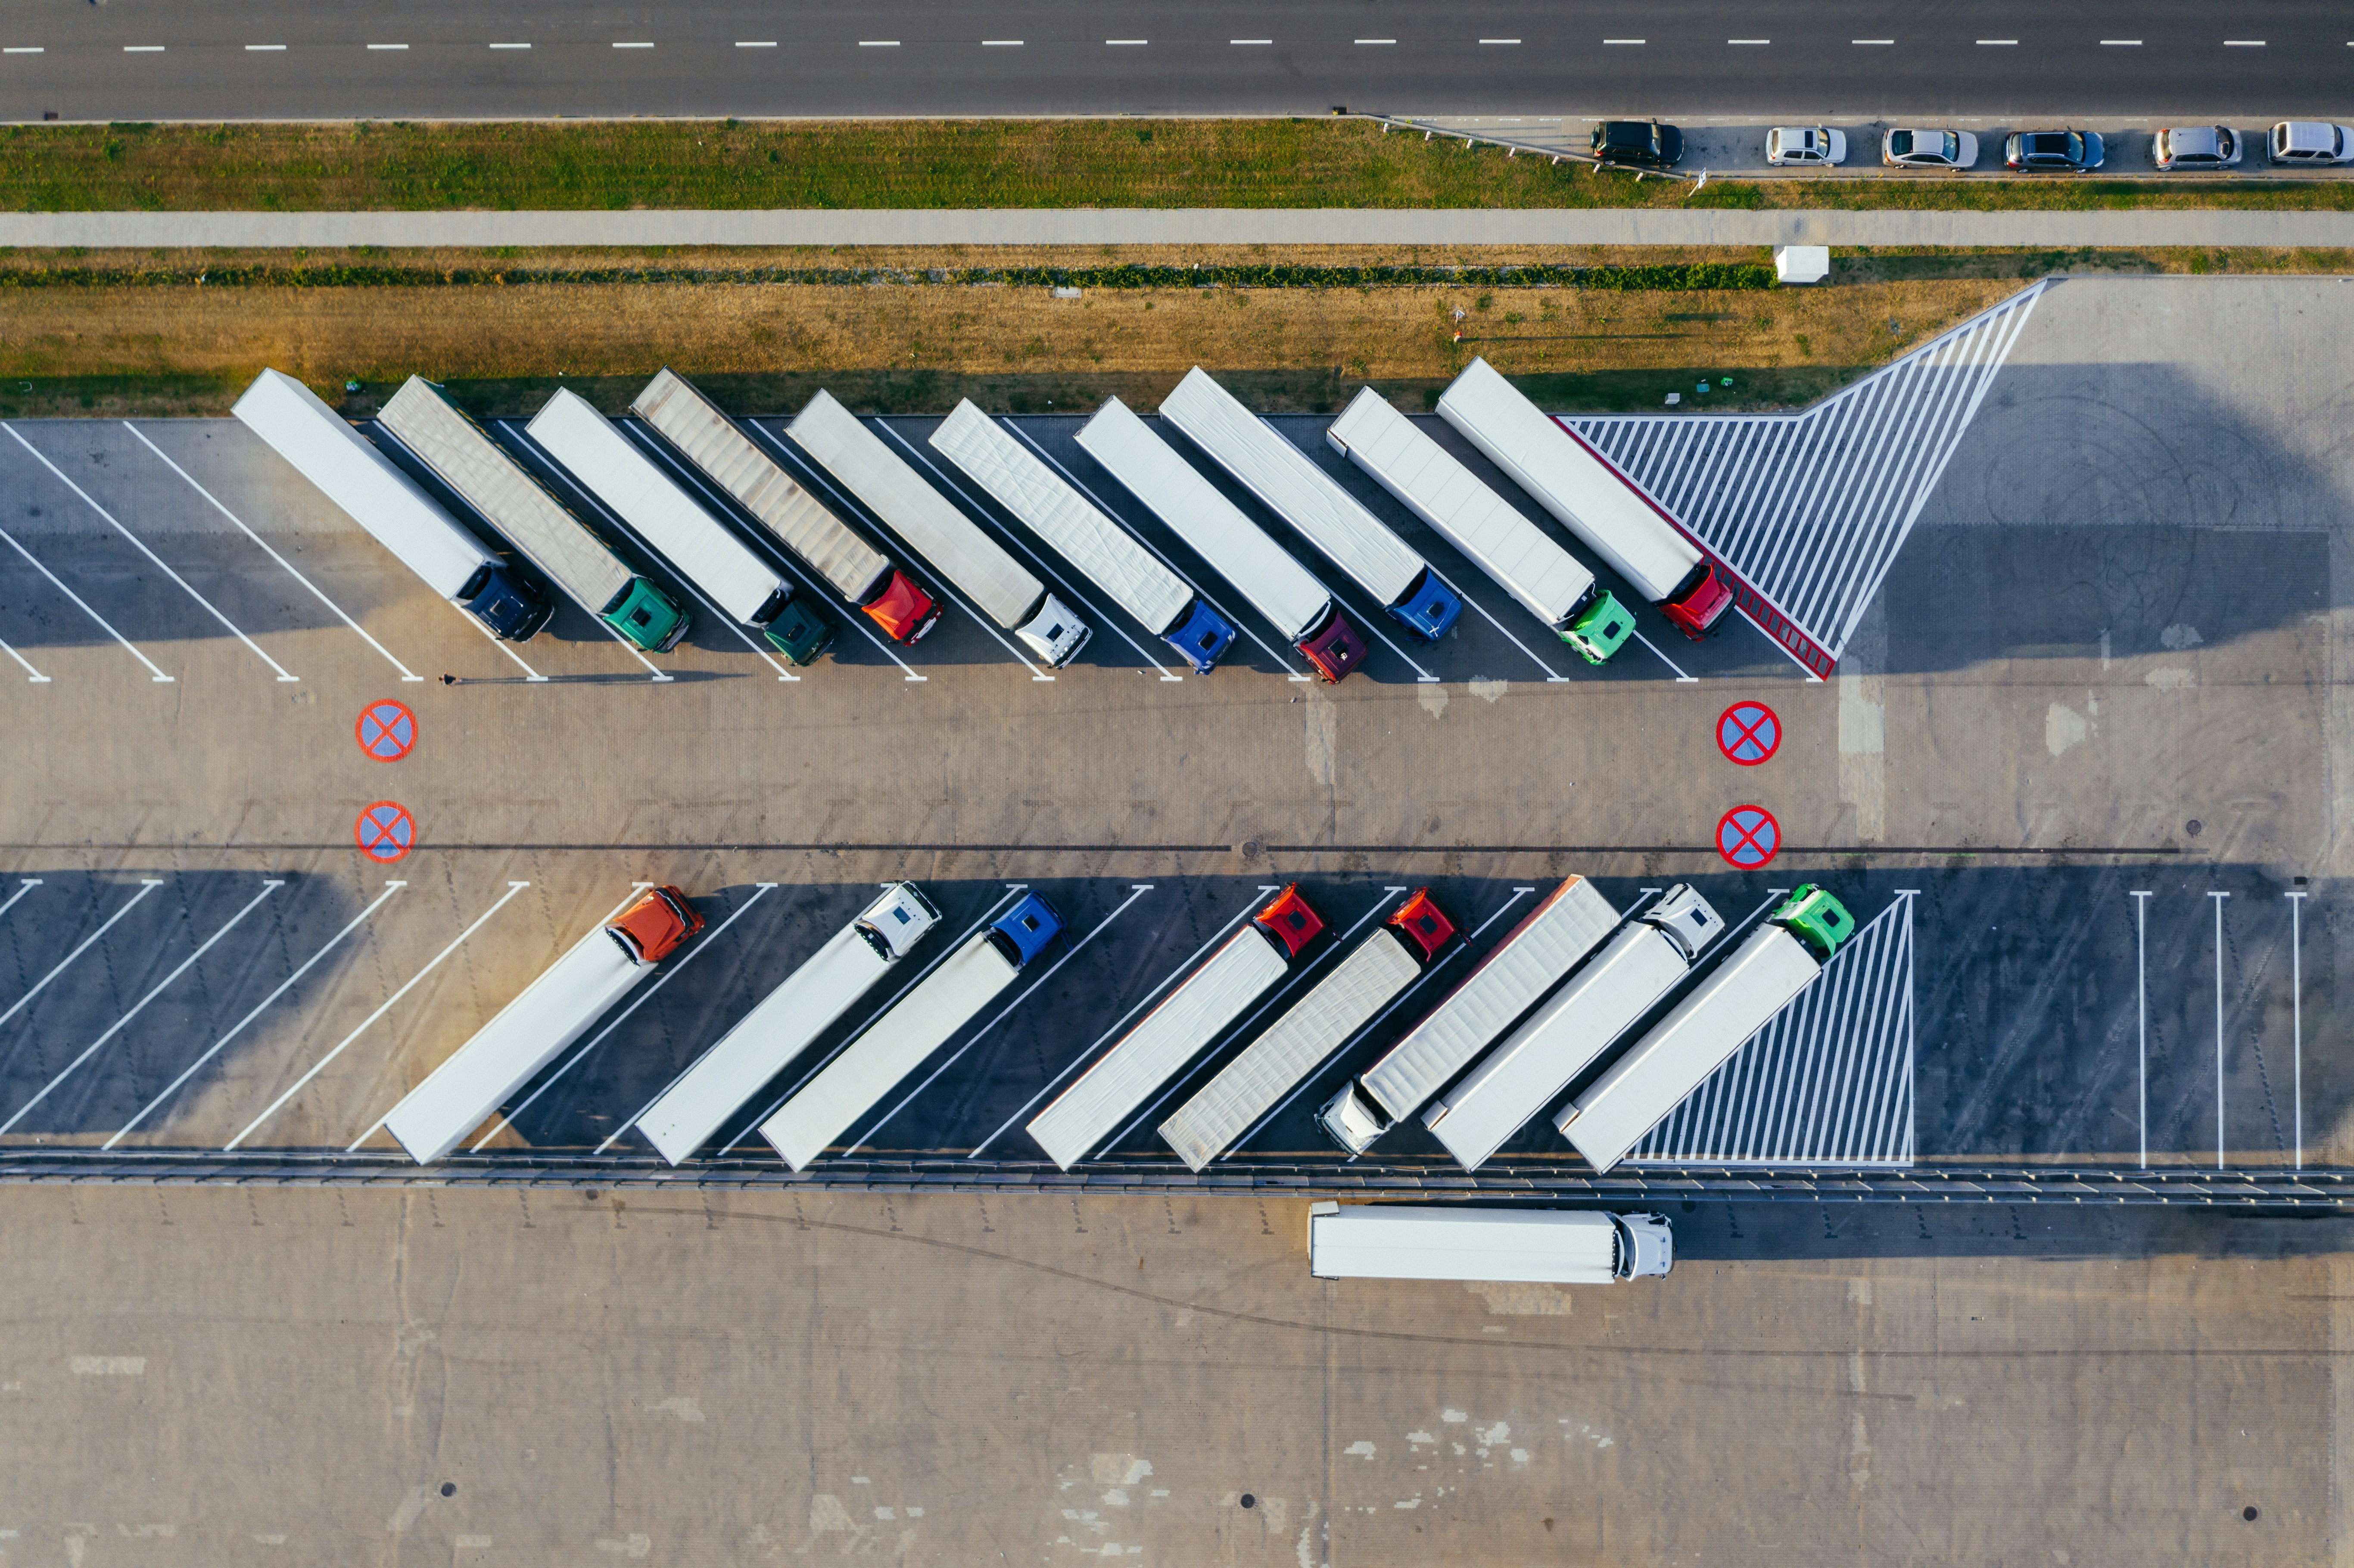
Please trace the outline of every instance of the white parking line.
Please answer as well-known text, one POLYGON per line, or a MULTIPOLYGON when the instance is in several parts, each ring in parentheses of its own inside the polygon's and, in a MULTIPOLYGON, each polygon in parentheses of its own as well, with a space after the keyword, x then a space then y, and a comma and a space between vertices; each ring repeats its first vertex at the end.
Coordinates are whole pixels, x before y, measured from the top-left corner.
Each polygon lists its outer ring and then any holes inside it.
POLYGON ((700 940, 693 948, 668 966, 631 1001, 630 1005, 577 1051, 511 1111, 502 1114, 467 1152, 480 1152, 497 1134, 512 1125, 525 1111, 674 976, 709 948, 731 926, 779 884, 765 882, 756 884, 754 894, 700 940))
POLYGON ((2301 1016, 2301 919, 2302 903, 2309 895, 2304 891, 2288 891, 2284 895, 2292 904, 2293 1098, 2294 1169, 2302 1170, 2302 1037, 2301 1016))
POLYGON ((869 1142, 885 1125, 1041 987, 1141 897, 1157 885, 1131 885, 1132 894, 1068 950, 1059 959, 928 1075, 926 1079, 868 1128, 864 1134, 845 1147, 845 1156, 869 1142))
POLYGON ((2214 910, 2215 980, 2217 1170, 2225 1169, 2225 1092, 2224 1071, 2225 1041, 2224 1033, 2223 916, 2224 903, 2231 895, 2228 892, 2211 891, 2208 894, 2214 910))
POLYGON ((265 880, 261 890, 232 917, 216 930, 161 981, 154 986, 44 1086, 42 1089, 4 1122, 0 1122, 0 1136, 5 1135, 75 1071, 91 1058, 111 1038, 136 1018, 142 1011, 198 960, 277 889, 286 885, 282 879, 265 880))
POLYGON ((1117 1035, 1150 1002, 1193 971, 1207 952, 1224 939, 1230 931, 1260 908, 1265 894, 1279 891, 1275 885, 1260 885, 1257 895, 1181 964, 1153 986, 1129 1012, 1083 1051, 1005 1123, 964 1156, 968 1160, 978 1158, 993 1141, 1023 1119, 1037 1104, 1076 1071, 1094 1059, 1097 1050, 1117 1035))
POLYGON ((333 1049, 310 1068, 302 1077, 223 1148, 225 1153, 235 1150, 398 1001, 514 897, 531 883, 510 881, 504 894, 421 969, 418 971, 333 1049))
POLYGON ((17 651, 4 641, 0 641, 0 652, 4 652, 27 673, 28 683, 48 683, 52 678, 41 673, 27 660, 17 651))
POLYGON ((1440 578, 1460 600, 1477 612, 1544 672, 1548 683, 1566 683, 1572 679, 1556 672, 1517 637, 1511 633, 1498 619, 1450 581, 1440 578))
POLYGON ((2140 1141, 2139 1165, 2147 1169, 2147 1005, 2146 901, 2153 895, 2149 890, 2129 891, 2129 896, 2134 899, 2137 919, 2137 1114, 2140 1141))
POLYGON ((165 673, 58 578, 4 528, 0 528, 0 540, 4 540, 38 571, 48 580, 119 643, 149 669, 154 682, 168 683, 175 682, 175 677, 165 673))
POLYGON ((169 577, 231 633, 274 671, 280 683, 298 683, 301 678, 288 672, 227 619, 217 608, 101 505, 60 471, 49 459, 30 444, 12 424, 5 427, 9 435, 169 577))
POLYGON ((0 916, 5 916, 8 910, 37 887, 44 885, 44 879, 35 878, 20 878, 18 889, 4 902, 0 902, 0 916))
POLYGON ((388 880, 383 892, 189 1065, 101 1147, 102 1150, 111 1149, 166 1100, 355 929, 408 883, 388 880))
MULTIPOLYGON (((40 994, 42 991, 69 968, 92 945, 155 888, 163 885, 162 879, 142 878, 139 890, 133 898, 80 943, 64 959, 4 1012, 0 1012, 0 1026, 5 1026, 8 1021, 40 994)), ((24 896, 21 890, 16 897, 24 896)))
POLYGON ((399 670, 403 682, 420 682, 425 678, 411 672, 280 554, 132 423, 126 419, 123 426, 135 437, 210 503, 347 625, 399 670))
POLYGON ((1637 629, 1630 628, 1631 634, 1674 672, 1678 683, 1697 683, 1700 678, 1690 675, 1667 656, 1662 650, 1637 629))

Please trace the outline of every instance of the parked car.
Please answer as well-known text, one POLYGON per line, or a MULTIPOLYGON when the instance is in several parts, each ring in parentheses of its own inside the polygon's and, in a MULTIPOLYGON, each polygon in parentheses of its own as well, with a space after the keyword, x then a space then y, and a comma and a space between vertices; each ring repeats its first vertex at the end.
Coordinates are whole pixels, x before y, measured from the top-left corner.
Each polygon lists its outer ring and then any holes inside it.
POLYGON ((2243 153, 2240 140, 2235 132, 2219 125, 2158 129, 2153 140, 2152 153, 2154 164, 2160 171, 2217 169, 2236 165, 2243 153))
POLYGON ((1776 127, 1768 130, 1766 145, 1766 158, 1770 165, 1836 165, 1844 162, 1847 151, 1846 138, 1841 131, 1821 127, 1776 127))
POLYGON ((1595 123, 1590 139, 1590 150, 1597 162, 1606 165, 1646 169, 1668 169, 1678 165, 1684 151, 1679 128, 1653 121, 1605 121, 1595 123))
POLYGON ((1974 164, 1978 157, 1978 139, 1969 132, 1931 129, 1900 129, 1888 131, 1883 140, 1882 161, 1890 166, 1966 169, 1974 164))
POLYGON ((2097 133, 2060 130, 2010 133, 2005 142, 2004 166, 2014 171, 2086 172, 2099 168, 2105 157, 2105 142, 2097 133))
POLYGON ((2325 122, 2281 122, 2272 127, 2269 139, 2270 160, 2274 164, 2307 165, 2354 162, 2354 129, 2325 122))

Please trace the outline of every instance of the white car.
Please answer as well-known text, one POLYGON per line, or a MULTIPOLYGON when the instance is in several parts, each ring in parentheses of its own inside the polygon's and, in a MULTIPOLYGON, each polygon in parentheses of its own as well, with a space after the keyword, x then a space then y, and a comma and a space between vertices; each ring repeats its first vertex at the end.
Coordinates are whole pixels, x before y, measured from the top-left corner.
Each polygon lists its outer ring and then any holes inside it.
POLYGON ((2280 122, 2272 127, 2268 140, 2270 160, 2274 164, 2304 165, 2354 163, 2354 128, 2324 122, 2280 122))
POLYGON ((1825 166, 1843 164, 1848 145, 1842 132, 1824 127, 1776 127, 1769 130, 1766 143, 1766 162, 1771 165, 1825 166))
POLYGON ((1882 162, 1890 166, 1966 169, 1975 164, 1978 157, 1978 139, 1970 132, 1932 129, 1900 129, 1888 131, 1883 141, 1882 162))
POLYGON ((2153 138, 2152 155, 2155 166, 2161 171, 2221 169, 2238 164, 2243 152, 2238 134, 2227 127, 2214 126, 2161 127, 2153 138))

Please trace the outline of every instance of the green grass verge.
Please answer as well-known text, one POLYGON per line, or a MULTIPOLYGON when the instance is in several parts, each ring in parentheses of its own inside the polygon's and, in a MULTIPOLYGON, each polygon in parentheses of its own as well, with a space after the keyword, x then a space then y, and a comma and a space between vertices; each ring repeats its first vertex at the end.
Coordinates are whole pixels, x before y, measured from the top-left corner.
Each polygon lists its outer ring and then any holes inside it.
POLYGON ((685 122, 292 125, 27 125, 0 128, 0 210, 425 210, 451 209, 1151 207, 1783 207, 2081 210, 2116 207, 2354 208, 2354 181, 2172 185, 2155 180, 1713 180, 1697 194, 1680 182, 1643 181, 1381 131, 1364 121, 1097 121, 1036 122, 685 122))

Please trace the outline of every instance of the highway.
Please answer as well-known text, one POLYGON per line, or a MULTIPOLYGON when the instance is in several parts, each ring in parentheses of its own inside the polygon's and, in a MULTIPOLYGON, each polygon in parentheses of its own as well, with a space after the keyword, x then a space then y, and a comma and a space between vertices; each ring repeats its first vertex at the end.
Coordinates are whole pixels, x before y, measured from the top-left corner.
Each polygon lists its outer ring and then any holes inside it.
POLYGON ((715 0, 696 4, 571 5, 521 0, 461 7, 440 0, 391 0, 372 6, 121 1, 15 10, 0 27, 0 121, 714 116, 778 117, 1328 113, 1335 105, 1391 113, 1630 113, 1707 117, 2347 117, 2354 18, 2320 0, 2290 0, 2256 11, 2098 0, 2060 8, 2000 0, 1964 8, 1909 8, 1872 0, 1773 10, 1721 2, 1645 7, 1486 0, 1440 6, 1361 0, 1172 7, 1129 1, 974 4, 974 0, 880 0, 856 8, 715 0))

